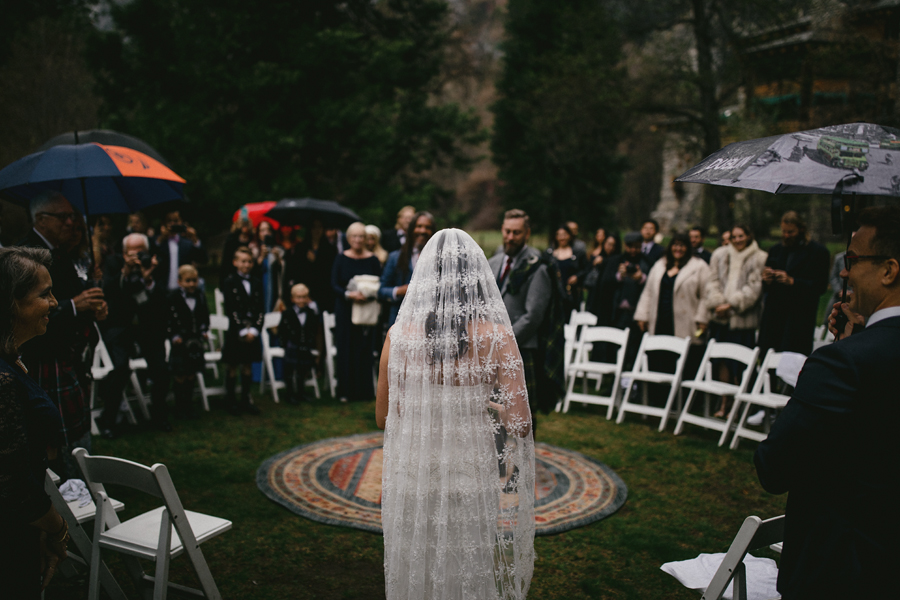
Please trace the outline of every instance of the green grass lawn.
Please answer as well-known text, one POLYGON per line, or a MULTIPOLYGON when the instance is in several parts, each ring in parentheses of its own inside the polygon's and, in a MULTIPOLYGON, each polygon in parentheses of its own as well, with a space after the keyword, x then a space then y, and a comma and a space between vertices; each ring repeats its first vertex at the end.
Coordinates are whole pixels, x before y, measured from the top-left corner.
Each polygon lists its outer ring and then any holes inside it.
MULTIPOLYGON (((201 546, 224 598, 239 599, 366 599, 383 597, 383 542, 381 536, 357 530, 320 524, 297 516, 266 498, 256 487, 255 474, 262 461, 274 454, 318 439, 374 431, 374 402, 342 405, 323 395, 323 399, 297 407, 274 404, 269 397, 254 396, 263 416, 235 418, 218 409, 195 420, 175 423, 175 432, 165 434, 137 429, 112 442, 95 438, 93 453, 122 457, 145 464, 161 462, 167 466, 186 508, 226 518, 234 523, 233 529, 201 546)), ((578 451, 612 466, 629 488, 628 500, 619 512, 599 522, 558 535, 536 538, 537 561, 530 596, 536 599, 629 598, 699 598, 658 568, 664 562, 692 558, 703 552, 724 552, 747 515, 769 517, 784 513, 785 498, 768 495, 759 487, 752 462, 753 443, 745 441, 737 452, 716 447, 717 434, 691 428, 681 436, 657 432, 657 419, 628 418, 621 426, 605 420, 605 408, 573 405, 570 413, 539 417, 538 440, 578 451)), ((86 598, 85 580, 55 580, 46 594, 47 600, 86 598)), ((110 489, 111 496, 126 502, 124 517, 155 506, 150 498, 121 489, 110 489)), ((184 555, 172 562, 171 579, 179 583, 196 584, 184 555)), ((135 592, 114 555, 105 555, 129 596, 135 592)))

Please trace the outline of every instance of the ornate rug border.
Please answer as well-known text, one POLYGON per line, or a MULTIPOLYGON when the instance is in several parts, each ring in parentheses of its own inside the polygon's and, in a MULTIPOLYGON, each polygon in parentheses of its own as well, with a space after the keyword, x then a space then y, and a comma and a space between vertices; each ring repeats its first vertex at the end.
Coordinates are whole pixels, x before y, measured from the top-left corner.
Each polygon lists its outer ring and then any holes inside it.
MULTIPOLYGON (((329 518, 306 510, 291 502, 278 493, 269 485, 268 478, 269 469, 275 463, 287 455, 295 453, 304 448, 338 441, 370 437, 381 432, 368 432, 357 434, 328 438, 296 446, 272 456, 263 461, 256 473, 256 485, 266 497, 297 515, 319 523, 355 529, 382 535, 381 527, 352 523, 345 520, 329 518)), ((535 445, 566 454, 572 455, 598 466, 616 486, 616 495, 606 508, 594 514, 553 527, 536 528, 535 535, 540 536, 556 535, 563 532, 582 527, 603 519, 615 513, 625 504, 628 494, 627 486, 614 470, 604 463, 591 457, 570 449, 539 442, 535 445)))

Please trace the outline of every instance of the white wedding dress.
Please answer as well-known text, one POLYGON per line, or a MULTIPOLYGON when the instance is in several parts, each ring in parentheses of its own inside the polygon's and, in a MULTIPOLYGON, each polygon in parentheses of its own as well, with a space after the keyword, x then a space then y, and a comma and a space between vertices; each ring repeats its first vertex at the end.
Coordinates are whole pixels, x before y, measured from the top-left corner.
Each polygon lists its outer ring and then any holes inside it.
POLYGON ((455 230, 440 231, 423 250, 396 324, 392 330, 389 366, 389 407, 385 432, 382 503, 382 522, 384 534, 386 591, 388 600, 458 600, 525 599, 533 572, 534 502, 534 449, 521 360, 500 296, 484 256, 467 235, 455 230))

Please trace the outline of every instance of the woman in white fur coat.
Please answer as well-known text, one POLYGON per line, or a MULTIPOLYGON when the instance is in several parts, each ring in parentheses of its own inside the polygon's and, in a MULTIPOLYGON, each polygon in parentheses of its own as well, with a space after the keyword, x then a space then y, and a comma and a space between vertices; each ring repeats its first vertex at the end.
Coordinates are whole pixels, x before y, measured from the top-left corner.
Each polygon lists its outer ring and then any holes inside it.
POLYGON ((691 256, 688 235, 676 234, 672 239, 664 256, 649 271, 646 283, 635 312, 634 318, 639 328, 652 334, 660 334, 691 338, 693 343, 700 344, 701 340, 693 334, 699 329, 705 330, 708 322, 708 313, 704 300, 710 268, 702 259, 691 256))
MULTIPOLYGON (((707 285, 705 302, 711 318, 710 332, 715 341, 737 343, 751 348, 756 345, 756 331, 759 325, 762 291, 762 274, 768 254, 759 248, 748 227, 736 224, 731 231, 731 243, 714 251, 710 263, 710 277, 707 285)), ((720 380, 735 382, 737 375, 735 367, 723 361, 718 367, 720 380)), ((716 417, 725 416, 727 407, 724 398, 716 417)))

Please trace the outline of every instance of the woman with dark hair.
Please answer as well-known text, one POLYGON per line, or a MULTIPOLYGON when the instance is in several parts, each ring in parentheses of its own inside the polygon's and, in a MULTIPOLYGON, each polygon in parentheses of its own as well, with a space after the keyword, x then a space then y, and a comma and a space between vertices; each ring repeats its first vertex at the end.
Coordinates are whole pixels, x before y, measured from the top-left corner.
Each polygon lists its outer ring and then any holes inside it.
POLYGON ((252 223, 248 218, 240 218, 232 224, 231 231, 224 242, 219 273, 219 287, 221 288, 224 284, 225 279, 231 274, 236 272, 235 268, 232 260, 237 249, 244 246, 249 247, 254 241, 255 234, 252 223))
POLYGON ((43 487, 49 460, 58 458, 59 448, 64 445, 63 427, 59 411, 45 391, 30 378, 19 357, 19 347, 28 340, 46 332, 50 312, 58 305, 51 291, 52 283, 48 269, 51 259, 49 250, 17 247, 0 249, 0 583, 4 597, 20 599, 38 599, 54 574, 59 562, 67 557, 68 525, 52 505, 43 487))
POLYGON ((693 334, 698 330, 706 330, 708 317, 703 300, 709 275, 709 267, 703 260, 691 255, 689 238, 686 234, 680 233, 673 236, 665 254, 651 269, 634 315, 635 321, 640 329, 651 334, 690 337, 694 344, 701 344, 701 338, 693 334))
POLYGON ((619 237, 612 232, 605 234, 601 253, 593 257, 591 270, 586 279, 594 279, 594 285, 588 287, 587 280, 585 284, 588 289, 588 296, 585 309, 598 317, 598 325, 605 326, 612 323, 613 311, 612 303, 613 291, 609 286, 603 286, 604 274, 610 262, 610 258, 621 253, 621 246, 619 237))
POLYGON ((584 253, 575 251, 572 245, 575 238, 568 225, 562 224, 556 229, 551 247, 546 251, 551 255, 559 270, 565 295, 564 300, 564 307, 567 323, 573 309, 577 310, 583 298, 583 289, 580 283, 581 279, 586 273, 588 262, 584 253))
POLYGON ((337 254, 336 247, 328 241, 322 221, 315 218, 306 230, 302 241, 293 245, 285 255, 283 267, 281 298, 286 302, 291 298, 291 291, 294 285, 302 283, 308 287, 310 297, 316 304, 316 309, 320 312, 334 310, 335 295, 331 285, 332 270, 337 254))

